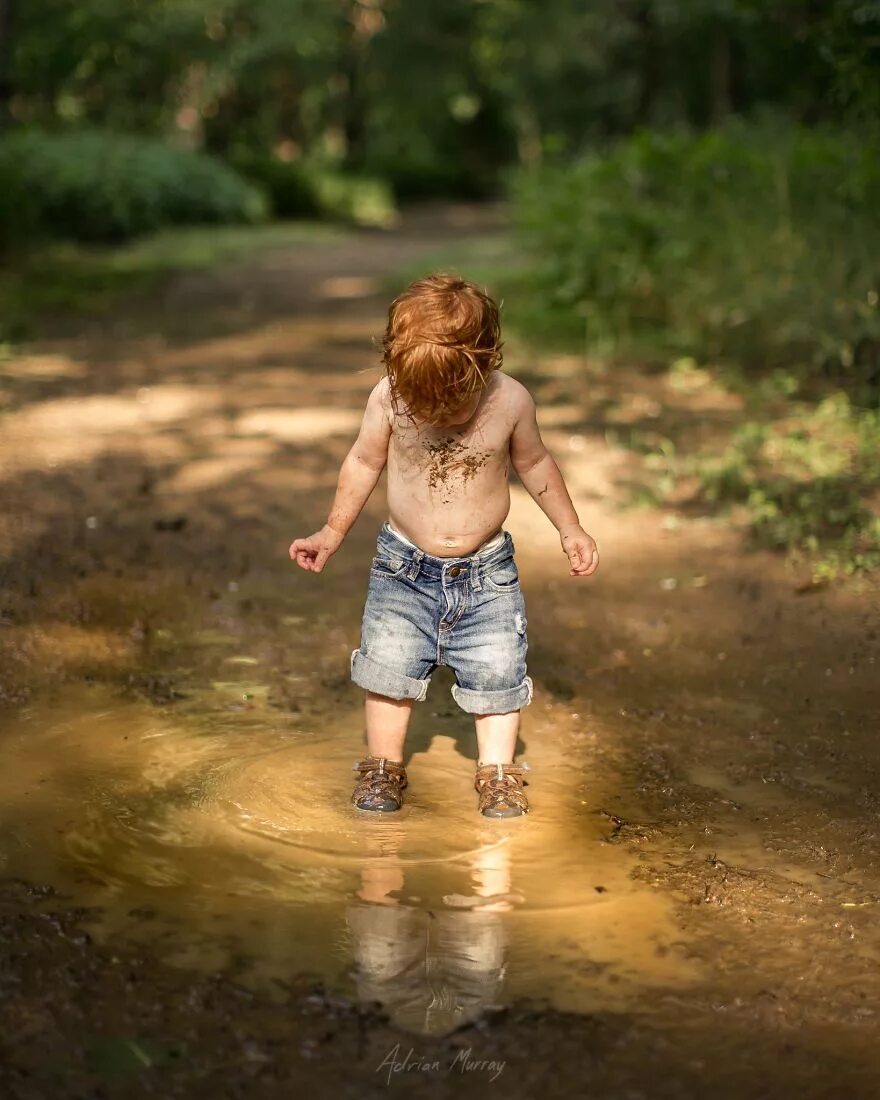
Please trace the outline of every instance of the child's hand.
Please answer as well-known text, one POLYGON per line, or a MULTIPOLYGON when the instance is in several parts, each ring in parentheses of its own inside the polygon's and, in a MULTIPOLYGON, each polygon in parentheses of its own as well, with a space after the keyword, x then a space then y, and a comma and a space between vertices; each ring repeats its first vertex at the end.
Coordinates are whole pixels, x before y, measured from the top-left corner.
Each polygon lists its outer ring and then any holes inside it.
POLYGON ((326 524, 322 529, 309 537, 295 540, 289 548, 289 557, 305 570, 320 573, 327 561, 339 548, 343 541, 343 536, 326 524))
POLYGON ((568 557, 570 565, 570 575, 574 577, 584 577, 592 575, 598 567, 599 561, 599 553, 595 540, 579 526, 561 528, 560 537, 563 550, 568 557))

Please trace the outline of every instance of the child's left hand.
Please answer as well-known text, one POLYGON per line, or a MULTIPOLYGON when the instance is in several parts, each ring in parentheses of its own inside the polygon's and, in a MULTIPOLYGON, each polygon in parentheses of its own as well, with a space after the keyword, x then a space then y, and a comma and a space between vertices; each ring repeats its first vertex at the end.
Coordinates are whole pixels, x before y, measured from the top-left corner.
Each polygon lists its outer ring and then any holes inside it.
POLYGON ((304 570, 318 573, 322 571, 328 559, 337 552, 343 541, 344 536, 326 524, 321 530, 306 538, 296 539, 289 547, 289 557, 304 570))
POLYGON ((563 550, 569 559, 570 567, 570 576, 577 577, 586 577, 594 573, 598 567, 599 561, 599 554, 596 542, 581 526, 560 529, 560 538, 563 550))

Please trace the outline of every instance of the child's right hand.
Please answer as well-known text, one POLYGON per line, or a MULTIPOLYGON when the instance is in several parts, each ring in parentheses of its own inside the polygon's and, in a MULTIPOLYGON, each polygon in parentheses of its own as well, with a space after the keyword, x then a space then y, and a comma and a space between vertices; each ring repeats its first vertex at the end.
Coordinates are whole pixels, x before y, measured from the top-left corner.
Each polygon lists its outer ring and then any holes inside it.
POLYGON ((289 546, 289 557, 305 570, 320 573, 327 561, 341 546, 344 536, 326 524, 321 530, 306 538, 297 539, 289 546))

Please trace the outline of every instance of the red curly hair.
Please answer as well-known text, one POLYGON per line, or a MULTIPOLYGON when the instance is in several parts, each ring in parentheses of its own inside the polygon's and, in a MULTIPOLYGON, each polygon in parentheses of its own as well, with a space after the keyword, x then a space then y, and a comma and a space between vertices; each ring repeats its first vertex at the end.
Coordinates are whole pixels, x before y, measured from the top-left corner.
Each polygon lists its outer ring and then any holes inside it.
POLYGON ((395 408, 414 418, 434 424, 458 412, 488 383, 491 373, 501 366, 502 360, 498 306, 482 289, 459 277, 445 274, 433 274, 413 283, 396 298, 390 307, 387 327, 382 339, 383 359, 395 408))

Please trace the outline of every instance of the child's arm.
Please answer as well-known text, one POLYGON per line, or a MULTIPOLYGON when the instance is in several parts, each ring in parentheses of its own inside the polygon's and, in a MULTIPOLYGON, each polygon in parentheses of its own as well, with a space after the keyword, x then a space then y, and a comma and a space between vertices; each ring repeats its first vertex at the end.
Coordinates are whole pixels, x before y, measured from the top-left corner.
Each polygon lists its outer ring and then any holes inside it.
POLYGON ((387 384, 384 379, 370 393, 358 437, 341 466, 334 500, 327 523, 316 533, 306 538, 296 539, 289 548, 289 557, 305 570, 320 573, 326 562, 339 548, 372 492, 386 463, 391 427, 383 402, 383 394, 387 384))
POLYGON ((588 576, 595 572, 599 562, 598 548, 592 537, 583 530, 558 466, 542 440, 537 423, 535 403, 527 391, 523 390, 519 414, 512 433, 510 448, 512 464, 525 488, 559 531, 562 547, 569 559, 571 576, 588 576))

